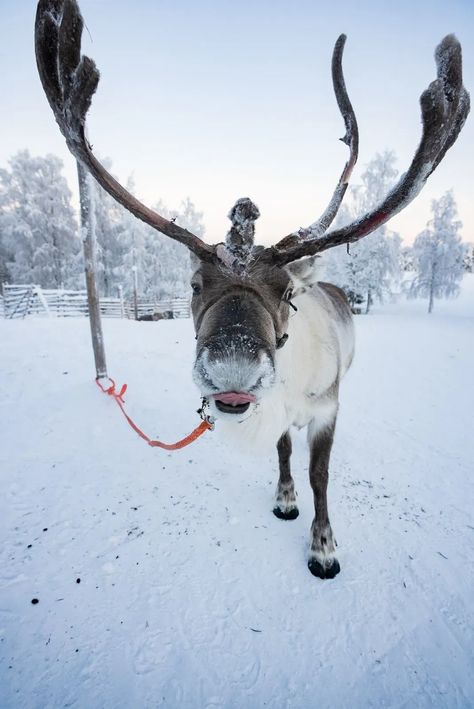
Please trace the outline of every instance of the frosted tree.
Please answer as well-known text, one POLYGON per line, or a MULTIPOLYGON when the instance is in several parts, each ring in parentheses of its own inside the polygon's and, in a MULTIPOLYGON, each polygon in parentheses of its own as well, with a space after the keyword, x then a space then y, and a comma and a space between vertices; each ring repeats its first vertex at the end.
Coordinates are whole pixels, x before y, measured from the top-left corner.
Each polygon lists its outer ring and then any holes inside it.
POLYGON ((77 225, 71 203, 71 193, 62 174, 62 163, 56 156, 31 157, 28 151, 21 151, 10 159, 10 169, 0 169, 0 231, 4 264, 12 280, 21 283, 35 283, 44 287, 57 288, 63 286, 76 287, 81 280, 81 247, 77 225))
MULTIPOLYGON (((189 251, 182 245, 167 238, 135 218, 127 212, 123 211, 121 234, 120 240, 123 251, 121 278, 125 292, 129 297, 133 289, 134 268, 136 268, 139 293, 155 299, 183 294, 189 292, 190 268, 189 251)), ((171 210, 160 200, 153 208, 166 218, 174 221, 201 237, 204 233, 202 213, 198 212, 190 199, 186 198, 177 210, 171 210)), ((128 188, 133 192, 133 185, 128 184, 128 188)))
MULTIPOLYGON (((346 246, 343 246, 332 249, 324 255, 324 278, 344 289, 350 304, 353 309, 363 303, 364 299, 364 285, 361 281, 361 269, 359 263, 360 252, 352 247, 348 250, 346 246)), ((335 221, 335 227, 338 228, 352 221, 352 212, 348 205, 342 204, 335 221)))
POLYGON ((464 270, 469 273, 474 273, 474 243, 468 243, 465 248, 466 250, 464 258, 464 270))
MULTIPOLYGON (((105 295, 117 295, 118 286, 122 287, 125 295, 130 298, 133 294, 135 274, 138 282, 138 293, 151 299, 181 295, 189 290, 190 267, 189 252, 184 246, 164 236, 145 224, 116 202, 100 188, 97 188, 95 212, 98 249, 98 276, 101 292, 105 295)), ((153 208, 168 219, 176 221, 179 225, 188 229, 198 236, 202 236, 204 232, 202 213, 198 212, 190 199, 186 198, 176 210, 169 209, 160 199, 153 208)), ((135 186, 132 176, 127 180, 127 190, 135 195, 135 186)))
MULTIPOLYGON (((360 241, 351 245, 349 250, 344 246, 333 249, 327 258, 327 278, 344 289, 353 307, 365 301, 368 313, 375 297, 381 301, 385 295, 391 292, 393 282, 400 278, 400 237, 384 225, 360 241)), ((362 184, 354 187, 350 191, 350 206, 343 205, 339 213, 336 226, 341 226, 371 209, 384 198, 394 184, 398 173, 394 166, 396 159, 395 154, 390 150, 377 155, 368 164, 362 176, 362 184)))
MULTIPOLYGON (((97 248, 97 278, 100 294, 109 297, 117 295, 117 288, 120 284, 121 268, 124 255, 122 233, 124 226, 124 209, 94 181, 94 200, 95 228, 97 248)), ((101 161, 107 170, 111 170, 111 160, 106 158, 101 161)))
MULTIPOLYGON (((143 222, 135 217, 125 208, 120 208, 120 220, 116 234, 121 253, 121 261, 116 270, 119 283, 127 297, 131 297, 133 293, 135 274, 137 274, 138 287, 141 294, 146 295, 145 280, 146 260, 147 256, 146 251, 147 229, 150 229, 143 222)), ((133 178, 129 177, 126 187, 129 192, 135 195, 135 187, 133 178)))
MULTIPOLYGON (((160 235, 148 228, 147 233, 147 260, 146 269, 147 291, 157 297, 180 295, 189 291, 190 271, 190 264, 189 251, 182 245, 160 235)), ((154 207, 156 211, 169 219, 173 219, 178 224, 200 237, 204 236, 203 215, 197 211, 189 197, 181 202, 179 209, 171 210, 160 201, 154 207)))
POLYGON ((409 296, 414 297, 428 298, 428 313, 432 312, 435 298, 456 297, 459 293, 459 283, 462 278, 464 270, 463 263, 467 247, 461 241, 459 231, 462 225, 457 218, 457 208, 452 192, 448 191, 440 198, 432 201, 432 209, 433 217, 428 223, 427 227, 415 240, 412 250, 416 273, 415 277, 409 288, 409 296))
POLYGON ((412 247, 410 246, 406 246, 401 249, 400 260, 400 267, 403 272, 410 272, 414 271, 414 267, 412 247))
POLYGON ((0 231, 0 284, 10 282, 10 275, 8 265, 12 258, 12 254, 8 250, 6 244, 4 243, 6 240, 0 231))
POLYGON ((0 182, 0 284, 10 282, 11 279, 8 264, 13 260, 13 254, 9 245, 9 232, 6 225, 7 220, 3 217, 4 213, 2 206, 5 194, 1 180, 0 182))
POLYGON ((367 237, 367 243, 358 251, 362 253, 359 276, 365 290, 366 308, 367 314, 375 298, 382 302, 386 296, 391 293, 394 282, 399 279, 400 267, 400 251, 401 239, 398 234, 391 233, 384 227, 367 237))

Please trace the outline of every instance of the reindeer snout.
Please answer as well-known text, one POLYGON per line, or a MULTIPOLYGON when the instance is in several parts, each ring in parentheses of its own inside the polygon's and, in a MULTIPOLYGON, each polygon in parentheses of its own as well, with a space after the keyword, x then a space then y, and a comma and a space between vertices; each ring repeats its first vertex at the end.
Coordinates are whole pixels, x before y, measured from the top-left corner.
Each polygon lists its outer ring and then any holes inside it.
POLYGON ((203 395, 212 397, 219 402, 218 394, 222 394, 222 403, 229 414, 232 406, 248 408, 250 404, 257 400, 260 390, 271 386, 274 379, 274 363, 270 352, 261 344, 249 339, 245 342, 241 338, 227 342, 210 341, 199 349, 194 368, 194 378, 203 395))

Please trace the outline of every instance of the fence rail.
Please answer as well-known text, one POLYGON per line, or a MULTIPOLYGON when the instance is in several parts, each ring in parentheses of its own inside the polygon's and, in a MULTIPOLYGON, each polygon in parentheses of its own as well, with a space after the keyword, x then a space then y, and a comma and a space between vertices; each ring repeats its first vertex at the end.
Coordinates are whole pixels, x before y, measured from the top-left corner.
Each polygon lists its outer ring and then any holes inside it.
MULTIPOLYGON (((44 289, 35 285, 3 284, 3 296, 0 300, 0 315, 7 319, 16 319, 34 315, 52 317, 69 317, 88 316, 87 294, 85 290, 78 291, 58 289, 44 289)), ((158 315, 163 313, 172 314, 172 318, 186 318, 190 316, 190 302, 186 295, 167 299, 151 300, 142 298, 137 300, 137 309, 138 317, 158 315)), ((126 318, 133 319, 135 315, 135 308, 133 303, 122 298, 100 298, 100 310, 103 317, 110 318, 126 318)))

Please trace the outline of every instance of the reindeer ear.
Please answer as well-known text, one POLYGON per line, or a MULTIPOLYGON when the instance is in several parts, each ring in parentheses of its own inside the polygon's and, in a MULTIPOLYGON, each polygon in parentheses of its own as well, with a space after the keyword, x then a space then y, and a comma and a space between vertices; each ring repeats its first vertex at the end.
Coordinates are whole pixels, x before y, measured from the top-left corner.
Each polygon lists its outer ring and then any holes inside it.
POLYGON ((293 297, 300 295, 307 289, 318 282, 321 272, 319 255, 312 255, 314 256, 304 257, 285 266, 285 270, 290 276, 293 282, 293 297))
POLYGON ((319 254, 314 256, 305 257, 290 263, 284 269, 289 273, 291 277, 298 281, 300 281, 307 285, 314 283, 318 280, 320 270, 318 262, 320 258, 319 254))

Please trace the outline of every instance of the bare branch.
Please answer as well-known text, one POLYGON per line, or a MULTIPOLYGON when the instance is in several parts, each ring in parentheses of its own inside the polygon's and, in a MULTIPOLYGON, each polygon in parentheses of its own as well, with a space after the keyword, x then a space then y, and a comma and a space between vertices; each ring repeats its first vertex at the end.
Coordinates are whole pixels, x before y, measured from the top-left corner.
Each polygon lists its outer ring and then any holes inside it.
POLYGON ((464 124, 470 109, 470 97, 462 83, 462 58, 461 47, 454 35, 447 35, 436 49, 437 78, 420 97, 423 129, 420 143, 410 167, 380 205, 352 223, 340 229, 331 231, 321 237, 319 233, 312 232, 311 227, 300 237, 290 240, 291 235, 269 250, 262 257, 280 266, 307 255, 318 253, 338 245, 352 243, 378 228, 403 209, 418 195, 428 178, 442 160, 447 151, 455 142, 464 124), (285 248, 285 241, 289 246, 285 248))
POLYGON ((93 60, 86 56, 81 56, 81 39, 83 22, 76 0, 39 0, 35 26, 35 45, 37 64, 43 87, 58 124, 70 151, 89 171, 103 188, 116 200, 137 217, 158 231, 183 244, 203 260, 215 261, 215 247, 208 245, 195 235, 163 217, 145 206, 115 180, 94 156, 85 134, 86 115, 99 82, 99 73, 93 60))

